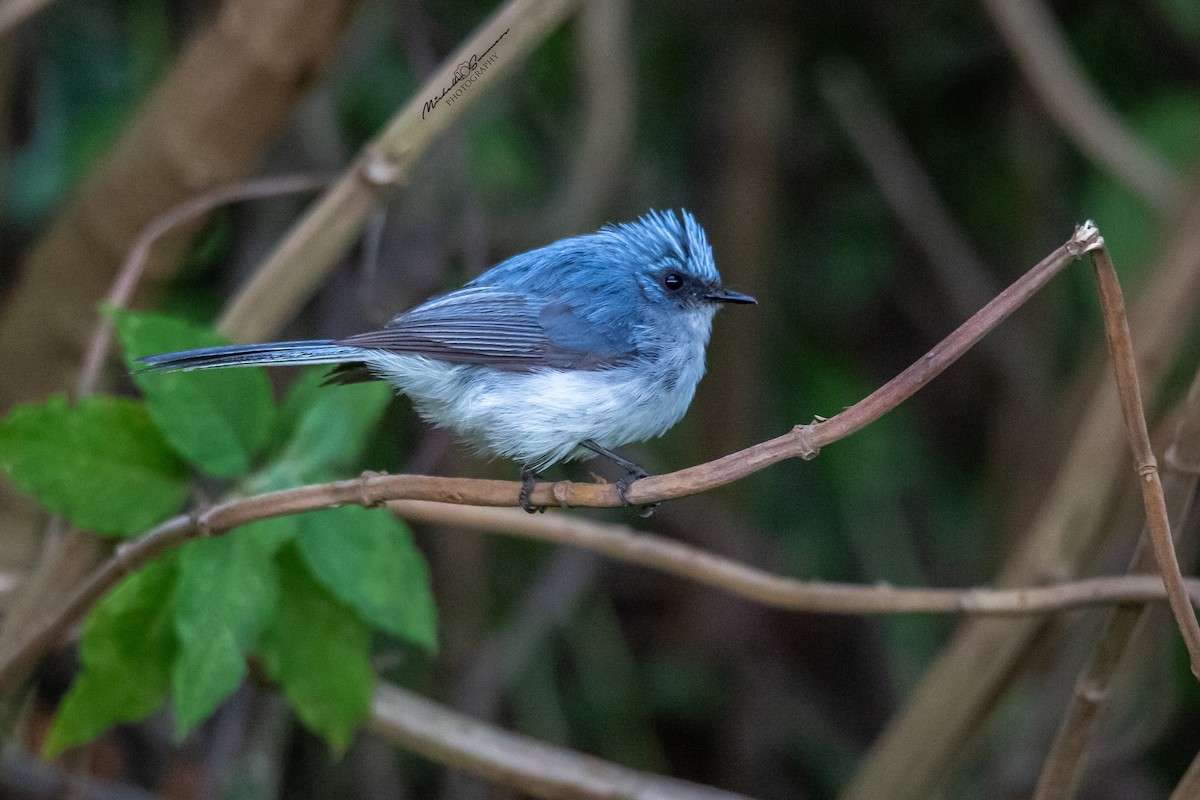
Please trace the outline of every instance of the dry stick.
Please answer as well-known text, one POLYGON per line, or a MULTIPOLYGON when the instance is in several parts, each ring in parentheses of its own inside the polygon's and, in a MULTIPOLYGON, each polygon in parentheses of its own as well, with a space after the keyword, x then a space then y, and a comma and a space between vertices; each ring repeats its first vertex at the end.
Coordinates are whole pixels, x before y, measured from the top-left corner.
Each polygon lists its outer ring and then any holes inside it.
MULTIPOLYGON (((1141 604, 1128 604, 1111 610, 1087 663, 1078 676, 1069 706, 1063 716, 1050 751, 1042 767, 1035 792, 1035 800, 1048 800, 1073 797, 1082 773, 1085 755, 1114 678, 1136 630, 1147 609, 1141 604)), ((1200 480, 1200 372, 1193 380, 1179 416, 1179 425, 1165 455, 1164 495, 1176 530, 1189 516, 1200 480)), ((1147 541, 1148 533, 1144 530, 1131 561, 1129 573, 1146 573, 1155 570, 1154 554, 1147 541)))
MULTIPOLYGON (((1078 676, 1070 703, 1061 721, 1052 746, 1040 773, 1035 793, 1035 800, 1046 800, 1073 797, 1082 773, 1084 758, 1114 677, 1136 629, 1146 610, 1146 606, 1129 604, 1111 610, 1087 663, 1078 676)), ((1176 529, 1189 515, 1200 479, 1200 373, 1196 374, 1183 405, 1178 428, 1165 456, 1164 494, 1176 529)), ((1155 567, 1153 552, 1147 541, 1147 532, 1143 531, 1129 569, 1130 573, 1152 572, 1155 567)))
MULTIPOLYGON (((175 228, 205 215, 219 207, 237 202, 316 190, 331 182, 332 176, 298 174, 264 178, 231 184, 196 196, 169 209, 152 220, 138 236, 112 286, 105 302, 112 307, 122 309, 128 306, 139 283, 155 242, 175 228)), ((90 340, 76 391, 81 398, 94 390, 107 358, 112 338, 113 323, 107 315, 102 315, 90 340)))
MULTIPOLYGON (((631 503, 640 505, 703 491, 745 476, 788 457, 814 458, 822 447, 856 432, 894 408, 938 375, 1022 304, 1065 266, 1101 243, 1095 224, 1089 221, 1077 228, 1073 237, 1018 279, 917 361, 872 394, 828 420, 797 426, 787 434, 713 461, 665 475, 648 477, 634 483, 625 494, 631 503)), ((535 490, 533 502, 543 504, 558 503, 560 495, 571 505, 581 505, 556 483, 549 497, 535 490)), ((615 489, 604 490, 594 485, 572 485, 592 487, 590 493, 616 497, 615 489)))
MULTIPOLYGON (((386 503, 390 511, 408 520, 467 528, 489 533, 516 536, 583 548, 612 558, 686 578, 768 606, 795 611, 831 614, 953 613, 1012 615, 1052 612, 1100 603, 1135 602, 1147 591, 1157 601, 1167 596, 1158 576, 1149 575, 1094 578, 1049 586, 1005 589, 982 588, 958 589, 902 588, 887 584, 863 585, 801 580, 779 576, 668 538, 621 526, 553 513, 533 517, 518 509, 465 506, 418 500, 399 500, 386 503)), ((1199 598, 1200 578, 1186 582, 1192 598, 1199 598)))
POLYGON ((1177 174, 1134 136, 1095 90, 1071 53, 1051 14, 1039 0, 985 0, 984 5, 1011 49, 1020 68, 1048 112, 1089 157, 1138 193, 1160 213, 1171 213, 1184 197, 1185 185, 1177 174))
MULTIPOLYGON (((1087 663, 1076 680, 1070 704, 1060 724, 1050 751, 1042 767, 1034 793, 1034 800, 1063 800, 1074 796, 1082 773, 1083 760, 1111 686, 1127 647, 1145 611, 1145 606, 1138 604, 1122 604, 1109 614, 1087 663)), ((1140 541, 1129 571, 1133 573, 1153 570, 1155 565, 1151 549, 1145 547, 1146 540, 1144 535, 1140 541)))
POLYGON ((1112 357, 1121 404, 1145 507, 1147 531, 1172 610, 1188 650, 1193 674, 1200 679, 1200 625, 1187 597, 1172 541, 1166 505, 1156 462, 1149 440, 1131 338, 1124 308, 1122 293, 1108 251, 1102 246, 1092 252, 1108 346, 1112 357))
MULTIPOLYGON (((14 679, 51 645, 130 569, 191 538, 223 532, 259 519, 348 504, 374 505, 400 499, 432 500, 462 505, 517 506, 520 486, 517 482, 408 475, 364 475, 358 479, 300 487, 215 505, 200 513, 177 517, 161 524, 140 539, 122 545, 114 556, 79 586, 69 600, 0 661, 0 696, 8 692, 14 679)), ((645 504, 693 494, 728 483, 789 457, 814 458, 822 446, 852 434, 898 405, 938 375, 1064 267, 1101 243, 1099 233, 1090 221, 1079 227, 1070 240, 1026 273, 911 366, 863 400, 826 421, 797 426, 787 434, 705 464, 635 482, 625 494, 632 504, 645 504)), ((536 485, 531 498, 534 504, 612 507, 622 505, 614 485, 564 482, 536 485)))
POLYGON ((489 726, 385 682, 376 682, 369 727, 395 744, 439 763, 462 769, 536 797, 606 800, 749 800, 744 796, 677 779, 644 773, 489 726))
MULTIPOLYGON (((1034 795, 1035 800, 1059 800, 1075 796, 1082 774, 1085 756, 1112 683, 1146 608, 1140 604, 1129 604, 1113 609, 1109 614, 1088 660, 1076 680, 1070 703, 1059 725, 1053 744, 1040 772, 1034 795)), ((1176 524, 1187 518, 1200 479, 1196 468, 1200 455, 1200 372, 1194 378, 1181 412, 1179 426, 1167 451, 1163 493, 1167 507, 1176 524)), ((1155 555, 1148 542, 1150 528, 1146 525, 1127 572, 1134 573, 1152 572, 1155 567, 1155 555)))
POLYGON ((366 219, 386 191, 410 179, 412 167, 430 144, 479 98, 486 96, 486 90, 525 57, 562 21, 574 5, 574 0, 510 0, 438 68, 390 123, 361 153, 318 203, 309 210, 230 304, 218 323, 219 329, 237 341, 258 341, 273 335, 301 306, 360 231, 366 219), (464 62, 481 64, 466 80, 455 81, 455 73, 464 62))

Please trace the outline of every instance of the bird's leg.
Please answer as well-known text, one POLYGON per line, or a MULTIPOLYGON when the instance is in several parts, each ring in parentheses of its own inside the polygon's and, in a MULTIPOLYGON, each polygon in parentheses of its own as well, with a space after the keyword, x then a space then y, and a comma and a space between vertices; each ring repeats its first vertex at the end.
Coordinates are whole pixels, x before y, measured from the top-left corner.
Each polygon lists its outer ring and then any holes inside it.
MULTIPOLYGON (((625 506, 633 505, 626 499, 626 493, 631 485, 636 481, 649 476, 648 472, 638 464, 604 447, 593 440, 585 440, 580 443, 581 446, 607 458, 626 471, 626 475, 616 482, 618 497, 625 506)), ((649 518, 660 503, 654 503, 641 507, 641 516, 649 518)))
POLYGON ((546 507, 533 505, 530 501, 531 495, 535 485, 540 477, 540 474, 533 469, 528 467, 522 467, 521 472, 521 476, 522 486, 519 495, 519 501, 520 505, 526 512, 531 514, 544 512, 546 507))

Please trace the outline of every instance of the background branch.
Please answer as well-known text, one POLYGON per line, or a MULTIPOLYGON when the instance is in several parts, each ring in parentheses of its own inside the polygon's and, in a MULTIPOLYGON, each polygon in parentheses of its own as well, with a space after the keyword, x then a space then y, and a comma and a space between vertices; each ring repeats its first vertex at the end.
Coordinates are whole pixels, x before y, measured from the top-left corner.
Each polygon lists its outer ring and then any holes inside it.
POLYGON ((369 728, 405 749, 451 767, 465 770, 539 798, 590 798, 610 800, 745 800, 745 796, 679 780, 643 773, 486 725, 388 683, 376 683, 369 728))
MULTIPOLYGON (((969 314, 999 291, 994 272, 955 222, 934 185, 858 67, 846 63, 826 66, 822 71, 819 84, 822 96, 862 159, 891 210, 925 256, 956 317, 969 314)), ((1003 386, 1012 389, 1023 410, 1016 417, 1035 407, 1046 394, 1036 368, 1041 357, 1024 325, 1016 321, 982 342, 980 347, 1004 377, 1003 386)))
POLYGON ((370 211, 379 203, 384 193, 409 182, 413 167, 431 143, 524 58, 565 18, 574 6, 573 0, 509 0, 443 63, 404 106, 377 137, 367 144, 342 176, 300 220, 228 306, 217 327, 236 341, 261 341, 273 335, 299 309, 360 232, 370 211), (433 108, 426 108, 432 99, 441 97, 454 79, 457 68, 473 57, 493 48, 497 60, 473 81, 452 104, 442 100, 433 108))
MULTIPOLYGON (((1060 722, 1053 744, 1039 775, 1035 795, 1036 800, 1073 797, 1083 774, 1084 758, 1094 737, 1099 716, 1109 700, 1110 688, 1126 651, 1146 613, 1146 607, 1141 605, 1122 605, 1109 612, 1101 633, 1076 681, 1070 703, 1060 722)), ((1177 531, 1192 509, 1200 477, 1195 465, 1200 464, 1200 373, 1196 374, 1185 400, 1173 439, 1166 451, 1163 490, 1173 530, 1177 531)), ((1129 566, 1129 573, 1148 573, 1155 568, 1154 551, 1149 547, 1148 530, 1144 530, 1129 566)))
POLYGON ((1140 195, 1160 213, 1169 213, 1184 200, 1186 185, 1176 173, 1134 136, 1095 90, 1072 54, 1048 9, 1040 0, 984 0, 984 6, 1011 49, 1019 67, 1051 116, 1090 158, 1140 195))

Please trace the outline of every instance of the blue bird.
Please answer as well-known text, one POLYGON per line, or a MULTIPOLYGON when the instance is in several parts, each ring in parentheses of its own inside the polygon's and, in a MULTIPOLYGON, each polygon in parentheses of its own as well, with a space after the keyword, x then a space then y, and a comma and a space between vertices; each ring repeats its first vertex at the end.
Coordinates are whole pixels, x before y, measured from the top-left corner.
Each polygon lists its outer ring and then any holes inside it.
POLYGON ((692 215, 652 211, 635 222, 606 226, 596 233, 565 239, 503 261, 462 287, 401 313, 379 330, 337 339, 225 346, 147 356, 139 360, 147 370, 194 370, 233 366, 335 364, 327 382, 340 384, 382 378, 410 397, 422 418, 453 431, 479 451, 514 459, 523 465, 521 503, 530 512, 529 496, 540 470, 559 461, 605 456, 627 471, 616 487, 623 503, 629 484, 648 473, 611 449, 661 435, 683 418, 705 369, 705 354, 715 310, 724 303, 756 303, 752 297, 723 287, 704 232, 692 215))

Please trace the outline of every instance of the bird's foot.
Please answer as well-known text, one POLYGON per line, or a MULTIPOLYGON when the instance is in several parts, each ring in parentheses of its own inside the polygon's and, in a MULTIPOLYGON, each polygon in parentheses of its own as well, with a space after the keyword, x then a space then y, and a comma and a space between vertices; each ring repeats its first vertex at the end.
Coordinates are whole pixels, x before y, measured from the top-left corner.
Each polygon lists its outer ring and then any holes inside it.
POLYGON ((531 496, 534 488, 538 480, 541 476, 534 470, 523 466, 521 473, 522 486, 518 498, 520 506, 528 513, 532 514, 537 513, 542 513, 546 510, 544 506, 538 506, 531 503, 531 496))
MULTIPOLYGON (((634 505, 627 499, 626 494, 631 485, 638 480, 649 476, 648 472, 639 465, 603 446, 594 440, 585 440, 580 443, 582 447, 586 448, 597 454, 605 457, 626 471, 625 476, 616 482, 616 486, 619 498, 623 505, 629 506, 634 505)), ((653 503, 641 507, 640 512, 642 517, 650 517, 660 503, 653 503)))
MULTIPOLYGON (((628 506, 635 505, 627 499, 626 493, 633 483, 645 477, 649 477, 649 473, 639 466, 633 465, 626 475, 620 479, 615 484, 618 496, 623 505, 628 506)), ((646 518, 652 516, 655 510, 660 504, 656 502, 639 507, 639 513, 641 517, 646 518)))

